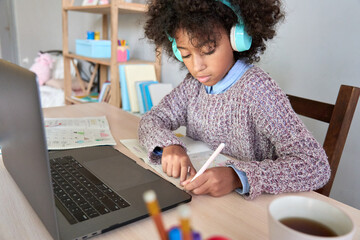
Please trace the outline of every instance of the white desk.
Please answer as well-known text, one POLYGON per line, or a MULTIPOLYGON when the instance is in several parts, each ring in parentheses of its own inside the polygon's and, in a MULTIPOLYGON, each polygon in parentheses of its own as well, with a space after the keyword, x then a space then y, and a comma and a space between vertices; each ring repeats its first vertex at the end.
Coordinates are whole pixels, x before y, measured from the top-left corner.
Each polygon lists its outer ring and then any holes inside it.
MULTIPOLYGON (((245 200, 235 192, 219 198, 207 196, 194 196, 189 204, 192 211, 191 223, 194 229, 202 234, 203 239, 216 235, 221 235, 234 240, 244 239, 249 240, 261 240, 268 239, 267 207, 273 199, 290 194, 272 195, 263 195, 252 201, 245 200)), ((51 239, 49 234, 16 185, 5 168, 0 157, 0 240, 51 239)), ((137 138, 137 129, 139 118, 110 105, 102 103, 96 103, 44 109, 44 117, 85 117, 106 115, 109 122, 111 131, 117 143, 116 148, 130 157, 146 168, 151 169, 121 144, 118 139, 137 138)), ((118 240, 123 239, 129 240, 140 239, 158 239, 157 231, 151 219, 147 218, 96 237, 94 239, 118 240)), ((354 240, 360 238, 360 211, 356 209, 314 192, 296 193, 296 195, 316 198, 333 204, 341 208, 351 216, 355 222, 357 230, 354 240)), ((172 209, 163 213, 163 218, 166 229, 178 224, 178 216, 176 211, 172 209)))

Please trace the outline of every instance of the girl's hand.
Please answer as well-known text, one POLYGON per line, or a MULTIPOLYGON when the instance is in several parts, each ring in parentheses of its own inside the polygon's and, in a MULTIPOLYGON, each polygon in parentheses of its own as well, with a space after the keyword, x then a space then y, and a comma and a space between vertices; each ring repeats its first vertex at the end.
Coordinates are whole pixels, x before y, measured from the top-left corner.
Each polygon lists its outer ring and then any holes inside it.
POLYGON ((189 167, 190 169, 189 173, 191 178, 192 177, 196 174, 196 171, 191 162, 185 150, 182 146, 178 145, 170 145, 172 146, 164 147, 163 149, 162 160, 162 166, 163 170, 168 176, 178 178, 180 175, 180 182, 182 182, 186 180, 188 172, 189 167))
POLYGON ((241 182, 237 174, 232 168, 228 167, 213 167, 215 168, 210 168, 206 170, 203 174, 196 178, 194 181, 190 183, 190 178, 183 182, 184 189, 193 193, 194 194, 199 195, 204 194, 208 194, 212 196, 217 197, 225 195, 231 192, 237 188, 241 188, 242 186, 241 182))

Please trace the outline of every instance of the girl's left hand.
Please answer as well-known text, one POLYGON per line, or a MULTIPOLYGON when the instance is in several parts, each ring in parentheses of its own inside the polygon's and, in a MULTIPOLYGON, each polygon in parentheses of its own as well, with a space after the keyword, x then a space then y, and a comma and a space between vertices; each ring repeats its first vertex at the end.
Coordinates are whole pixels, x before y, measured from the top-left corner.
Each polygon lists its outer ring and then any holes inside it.
POLYGON ((192 182, 190 183, 191 179, 188 179, 182 183, 185 190, 197 195, 208 194, 212 196, 217 197, 225 195, 231 192, 237 188, 241 188, 242 186, 241 182, 237 174, 232 168, 228 167, 213 167, 215 168, 210 168, 206 170, 203 174, 198 177, 192 182))

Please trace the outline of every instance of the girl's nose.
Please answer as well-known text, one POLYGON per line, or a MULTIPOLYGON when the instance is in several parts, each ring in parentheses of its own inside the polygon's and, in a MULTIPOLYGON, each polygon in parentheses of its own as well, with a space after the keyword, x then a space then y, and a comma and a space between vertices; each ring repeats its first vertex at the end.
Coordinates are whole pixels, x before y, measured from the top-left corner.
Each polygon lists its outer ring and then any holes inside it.
POLYGON ((193 59, 193 63, 194 71, 199 72, 205 69, 206 67, 206 66, 203 56, 202 56, 199 54, 194 54, 193 59))

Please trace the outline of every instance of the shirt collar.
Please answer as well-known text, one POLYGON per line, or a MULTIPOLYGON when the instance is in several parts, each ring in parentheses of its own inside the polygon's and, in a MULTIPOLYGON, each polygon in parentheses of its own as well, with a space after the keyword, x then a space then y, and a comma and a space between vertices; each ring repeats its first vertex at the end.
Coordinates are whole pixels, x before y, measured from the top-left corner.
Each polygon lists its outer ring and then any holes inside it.
POLYGON ((217 94, 225 92, 242 77, 242 76, 249 68, 253 66, 253 65, 248 64, 243 60, 237 60, 233 66, 224 78, 214 85, 212 86, 205 86, 206 92, 209 94, 217 94))

